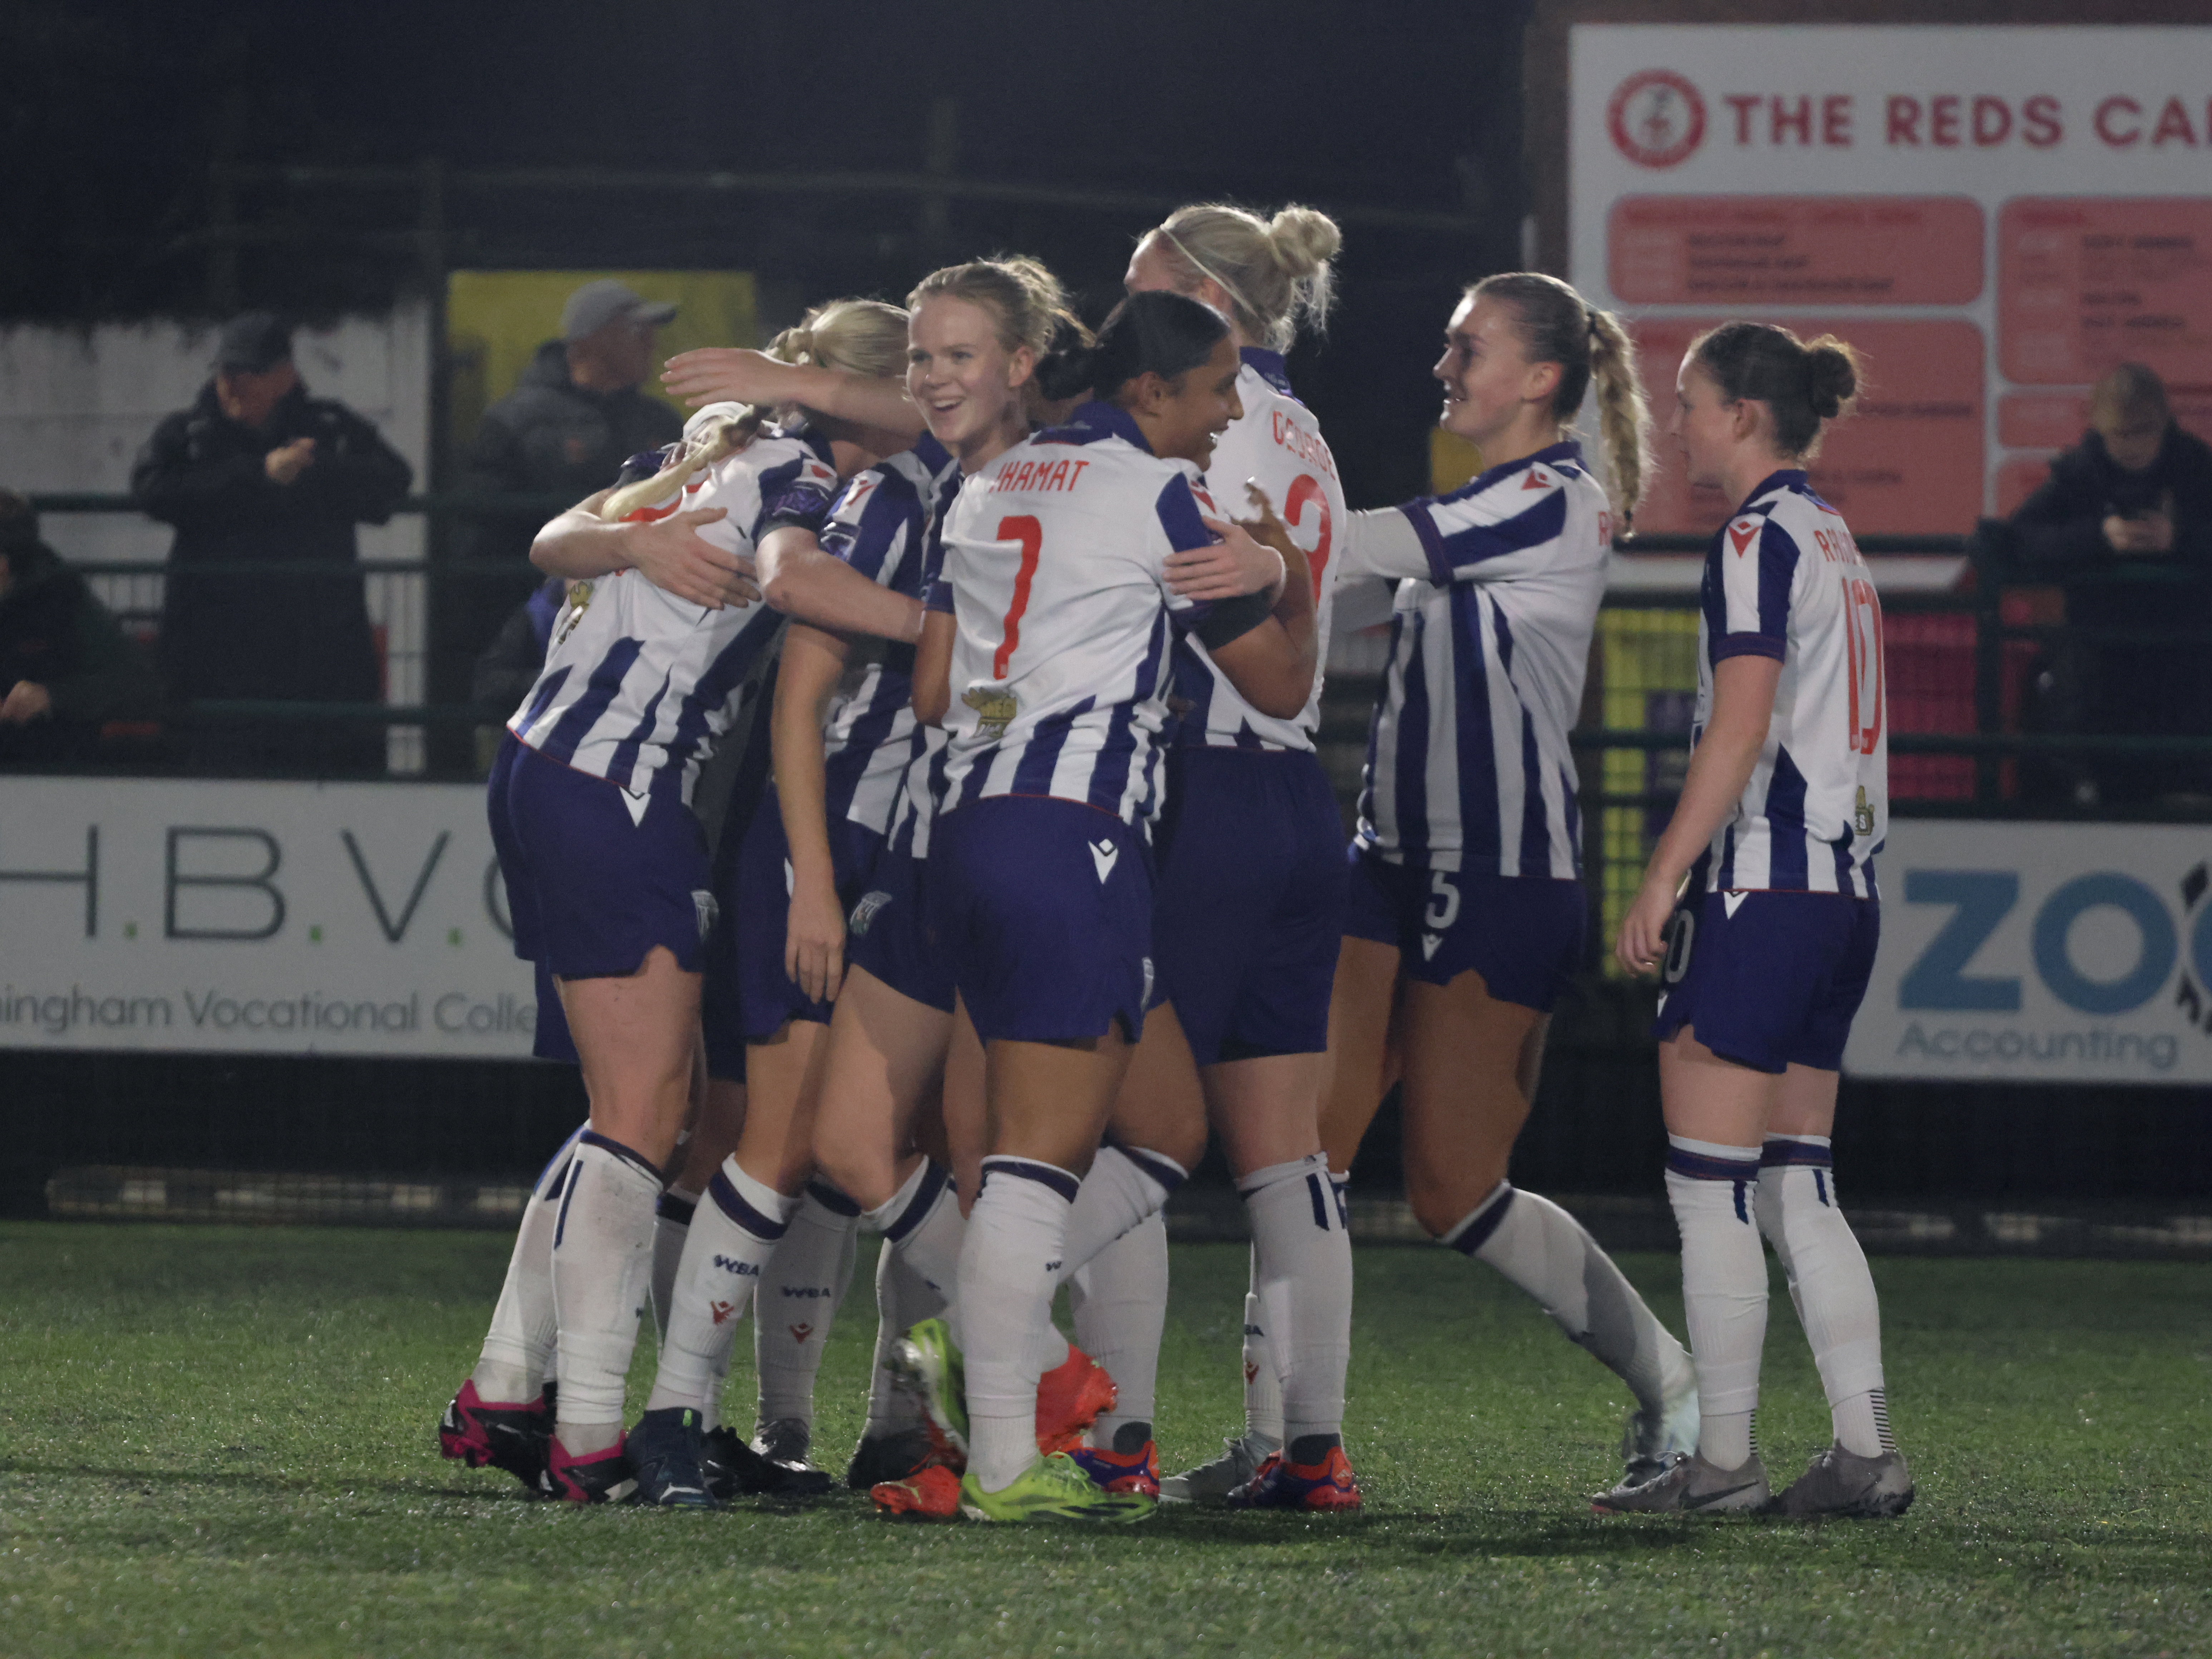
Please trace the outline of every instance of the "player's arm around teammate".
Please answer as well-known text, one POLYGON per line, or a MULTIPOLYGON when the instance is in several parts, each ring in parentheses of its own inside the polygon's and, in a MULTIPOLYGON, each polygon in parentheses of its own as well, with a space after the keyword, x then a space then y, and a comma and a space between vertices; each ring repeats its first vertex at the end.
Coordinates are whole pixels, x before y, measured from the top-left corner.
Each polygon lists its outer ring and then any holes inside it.
POLYGON ((1407 1191, 1417 1219, 1433 1237, 1499 1270, 1628 1385, 1636 1400, 1624 1450, 1632 1476, 1650 1474, 1692 1431, 1694 1380, 1686 1355, 1584 1229, 1559 1206, 1506 1181, 1510 1152, 1530 1109, 1550 1008, 1581 963, 1587 920, 1570 729, 1576 720, 1611 541, 1613 511, 1632 512, 1644 477, 1644 401, 1621 326, 1554 278, 1518 272, 1475 284, 1452 315, 1436 375, 1445 389, 1440 424, 1481 448, 1486 470, 1450 496, 1353 517, 1346 574, 1399 578, 1389 661, 1372 730, 1331 1014, 1332 1079, 1322 1125, 1334 1167, 1346 1170, 1385 1088, 1386 1049, 1396 1045, 1402 1083, 1407 1191), (1593 382, 1614 495, 1610 500, 1567 431, 1593 382))
POLYGON ((1636 1510, 1753 1509, 1770 1500, 1753 1429, 1767 1305, 1763 1231, 1782 1260, 1831 1406, 1834 1441, 1772 1505, 1786 1516, 1895 1516, 1911 1502, 1914 1486, 1888 1427, 1875 1287, 1833 1191, 1831 1142, 1841 1054, 1872 966, 1880 922, 1872 861, 1886 832, 1887 745, 1880 606, 1869 574, 1841 516, 1808 490, 1802 465, 1858 385, 1851 349, 1828 337, 1805 343, 1772 325, 1732 322, 1693 341, 1680 367, 1673 422, 1692 483, 1717 486, 1741 504, 1710 546, 1701 594, 1699 706, 1684 790, 1620 932, 1615 956, 1632 973, 1661 972, 1659 1073, 1670 1147, 1665 1182, 1683 1239, 1684 1299, 1696 1358, 1702 1422, 1697 1451, 1642 1488, 1606 1494, 1605 1507, 1636 1510))

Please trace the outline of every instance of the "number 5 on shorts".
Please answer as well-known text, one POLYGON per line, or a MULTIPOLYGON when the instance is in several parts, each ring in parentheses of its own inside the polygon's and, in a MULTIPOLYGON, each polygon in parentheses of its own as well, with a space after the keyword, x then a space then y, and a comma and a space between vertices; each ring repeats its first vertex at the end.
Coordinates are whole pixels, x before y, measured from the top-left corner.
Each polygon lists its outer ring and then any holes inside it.
POLYGON ((1431 872, 1431 902, 1424 917, 1425 925, 1431 932, 1442 933, 1449 930, 1455 921, 1460 910, 1461 896, 1448 872, 1431 872))

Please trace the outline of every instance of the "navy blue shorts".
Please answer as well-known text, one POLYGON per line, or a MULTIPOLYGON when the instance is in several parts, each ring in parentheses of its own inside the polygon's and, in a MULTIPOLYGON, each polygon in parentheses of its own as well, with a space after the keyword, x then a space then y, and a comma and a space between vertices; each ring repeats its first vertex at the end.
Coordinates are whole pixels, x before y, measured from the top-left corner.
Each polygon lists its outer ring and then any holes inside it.
POLYGON ((532 1053, 533 1057, 580 1066, 580 1057, 576 1051, 554 977, 542 963, 532 963, 537 997, 532 1053))
POLYGON ((1342 823, 1331 787, 1316 757, 1309 752, 1189 747, 1171 751, 1158 842, 1153 951, 1160 994, 1174 1006, 1198 1066, 1268 1055, 1325 1052, 1333 979, 1342 933, 1345 876, 1342 823))
POLYGON ((1402 969, 1409 977, 1442 987, 1468 969, 1480 973, 1492 998, 1549 1012, 1581 965, 1589 915, 1584 888, 1575 879, 1507 877, 1487 872, 1445 872, 1389 863, 1353 846, 1347 855, 1351 871, 1344 934, 1389 945, 1401 951, 1402 969))
MULTIPOLYGON (((710 950, 708 1002, 717 1009, 711 1024, 726 1024, 733 1001, 737 1032, 747 1043, 765 1041, 792 1019, 828 1024, 831 1003, 807 998, 785 970, 792 879, 788 846, 776 793, 771 785, 763 793, 738 843, 734 860, 719 862, 716 890, 722 925, 710 950)), ((883 842, 880 835, 842 817, 828 824, 833 873, 841 907, 848 911, 864 888, 883 842)))
POLYGON ((1103 1036, 1118 1019, 1132 1042, 1139 1036, 1152 988, 1151 933, 1152 886, 1150 853, 1143 835, 1115 816, 1083 803, 1048 797, 998 796, 965 803, 935 822, 929 857, 929 904, 951 977, 982 1041, 1061 1042, 1103 1036))
POLYGON ((948 1014, 953 1009, 954 992, 949 964, 933 927, 927 902, 930 862, 888 848, 880 853, 864 890, 848 914, 848 958, 851 965, 863 968, 893 991, 948 1014))
POLYGON ((1686 1024, 1715 1054, 1759 1071, 1780 1074, 1790 1064, 1838 1072, 1853 1018, 1867 990, 1880 933, 1879 902, 1837 894, 1779 890, 1705 894, 1678 908, 1669 924, 1658 1016, 1652 1027, 1653 1037, 1665 1042, 1686 1024))
POLYGON ((629 976, 655 946, 665 946, 685 971, 701 972, 714 908, 704 835, 671 776, 640 803, 617 786, 516 744, 503 750, 492 775, 489 811, 507 896, 516 954, 562 979, 629 976))

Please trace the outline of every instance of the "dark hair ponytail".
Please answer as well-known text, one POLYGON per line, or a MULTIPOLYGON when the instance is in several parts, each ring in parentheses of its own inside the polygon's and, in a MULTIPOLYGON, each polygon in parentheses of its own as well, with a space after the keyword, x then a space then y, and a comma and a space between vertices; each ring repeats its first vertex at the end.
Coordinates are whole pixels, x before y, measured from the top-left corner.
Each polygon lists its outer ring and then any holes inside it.
POLYGON ((1113 309, 1088 351, 1071 354, 1066 365, 1073 384, 1088 384, 1095 398, 1109 401, 1130 382, 1150 372, 1171 381, 1205 362, 1231 331, 1227 320, 1206 304, 1163 289, 1131 295, 1113 309))
POLYGON ((1817 451, 1823 422, 1846 414, 1860 386, 1860 358, 1849 344, 1828 334, 1804 343, 1785 327, 1759 322, 1736 321, 1721 325, 1692 342, 1690 356, 1729 402, 1754 401, 1765 404, 1771 415, 1775 447, 1784 455, 1809 458, 1817 451))

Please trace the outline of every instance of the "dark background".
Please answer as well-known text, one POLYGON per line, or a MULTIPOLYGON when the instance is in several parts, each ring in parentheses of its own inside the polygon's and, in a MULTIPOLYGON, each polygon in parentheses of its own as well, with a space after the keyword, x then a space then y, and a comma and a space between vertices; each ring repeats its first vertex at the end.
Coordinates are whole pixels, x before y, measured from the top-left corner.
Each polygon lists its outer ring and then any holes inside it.
POLYGON ((1327 343, 1300 349, 1292 370, 1332 436, 1354 505, 1401 500, 1424 489, 1434 398, 1426 376, 1453 296, 1467 281, 1518 264, 1524 215, 1520 57, 1526 3, 1206 5, 1166 0, 1014 7, 972 0, 824 9, 694 0, 623 7, 559 0, 526 6, 398 4, 348 7, 208 0, 161 5, 16 0, 0 10, 0 321, 211 315, 246 304, 312 318, 383 307, 423 276, 419 185, 410 177, 374 189, 258 180, 237 186, 233 210, 245 232, 232 274, 211 276, 219 167, 412 167, 434 158, 452 171, 442 258, 448 268, 698 267, 755 270, 771 323, 817 300, 853 291, 897 298, 934 264, 1004 249, 1037 254, 1060 273, 1095 319, 1112 301, 1134 238, 1178 201, 1226 198, 1267 210, 1295 198, 1346 215, 1340 313, 1327 343), (957 198, 935 216, 901 196, 828 190, 693 197, 638 188, 468 189, 466 170, 508 167, 787 173, 918 173, 1158 198, 1109 210, 957 198))

